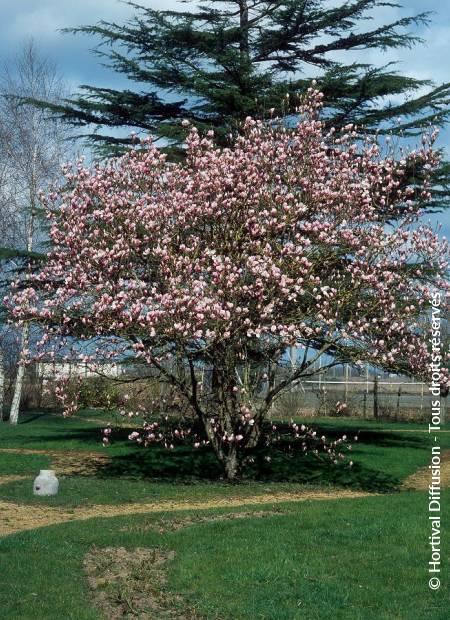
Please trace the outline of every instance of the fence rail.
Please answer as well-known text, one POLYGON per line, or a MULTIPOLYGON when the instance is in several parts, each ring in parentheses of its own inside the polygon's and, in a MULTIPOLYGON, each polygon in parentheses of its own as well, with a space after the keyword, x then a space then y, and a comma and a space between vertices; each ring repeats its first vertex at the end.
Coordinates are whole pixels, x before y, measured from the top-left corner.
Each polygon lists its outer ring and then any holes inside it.
MULTIPOLYGON (((339 377, 322 376, 297 382, 288 394, 282 397, 275 407, 278 414, 287 415, 291 412, 301 415, 313 416, 318 415, 350 415, 370 419, 412 420, 421 421, 429 418, 431 409, 431 397, 427 384, 404 377, 381 376, 375 372, 352 377, 350 369, 345 369, 339 377)), ((446 399, 442 398, 442 415, 445 419, 446 399)))

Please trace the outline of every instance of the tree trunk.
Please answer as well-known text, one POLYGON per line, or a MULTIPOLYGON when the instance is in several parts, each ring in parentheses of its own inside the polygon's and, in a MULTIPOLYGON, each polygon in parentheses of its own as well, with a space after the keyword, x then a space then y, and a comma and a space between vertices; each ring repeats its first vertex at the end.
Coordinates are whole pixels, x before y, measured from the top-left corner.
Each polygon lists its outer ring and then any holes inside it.
POLYGON ((28 348, 29 336, 29 325, 25 324, 22 331, 20 359, 15 382, 14 391, 9 418, 10 424, 17 425, 18 421, 20 405, 21 400, 25 367, 23 364, 23 357, 24 351, 28 348))
POLYGON ((236 444, 232 443, 225 444, 216 435, 207 422, 201 417, 208 438, 211 446, 215 453, 218 460, 222 467, 227 480, 234 481, 239 477, 242 467, 239 453, 236 444))
POLYGON ((248 71, 250 55, 249 50, 249 30, 248 32, 249 24, 249 12, 248 7, 247 0, 241 0, 239 9, 240 15, 240 47, 241 67, 245 68, 245 71, 248 71))
MULTIPOLYGON (((20 353, 19 364, 17 372, 12 403, 10 413, 10 424, 17 425, 21 400, 25 368, 23 364, 24 354, 25 350, 28 349, 29 341, 29 324, 25 323, 22 330, 20 353)), ((32 161, 32 174, 30 188, 30 215, 27 233, 27 251, 31 252, 33 248, 33 242, 35 219, 35 214, 37 190, 36 172, 37 148, 35 144, 32 161)))
POLYGON ((4 358, 3 351, 0 347, 0 421, 3 421, 3 413, 4 399, 5 383, 4 362, 4 358))
POLYGON ((218 433, 214 431, 209 420, 213 414, 204 414, 198 415, 201 421, 211 446, 215 453, 218 460, 222 467, 227 480, 232 481, 236 480, 239 476, 241 472, 241 452, 234 441, 229 442, 222 439, 223 433, 236 435, 236 428, 234 417, 229 411, 235 403, 234 400, 226 404, 220 399, 215 401, 214 409, 219 413, 218 418, 222 430, 218 433))
POLYGON ((236 450, 232 450, 226 454, 223 463, 224 468, 226 476, 228 481, 235 481, 239 476, 241 468, 236 450))

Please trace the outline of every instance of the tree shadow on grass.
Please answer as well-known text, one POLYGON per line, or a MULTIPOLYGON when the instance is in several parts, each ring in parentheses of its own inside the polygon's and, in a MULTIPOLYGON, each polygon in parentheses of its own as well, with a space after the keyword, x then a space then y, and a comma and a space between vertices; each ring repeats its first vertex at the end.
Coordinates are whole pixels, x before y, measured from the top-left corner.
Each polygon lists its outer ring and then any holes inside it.
MULTIPOLYGON (((290 454, 286 448, 289 440, 272 447, 256 450, 251 454, 253 462, 246 464, 243 479, 270 482, 289 482, 325 486, 329 485, 374 492, 390 492, 398 490, 402 482, 400 478, 365 464, 356 462, 351 468, 348 464, 352 454, 348 452, 346 461, 335 464, 326 458, 320 459, 312 454, 305 455, 301 453, 290 454)), ((211 449, 207 448, 195 449, 188 446, 176 446, 172 451, 158 446, 143 448, 134 445, 128 454, 121 455, 113 455, 108 463, 102 466, 101 475, 126 477, 192 483, 196 481, 216 481, 223 478, 223 471, 211 449)), ((354 430, 346 432, 351 443, 356 434, 360 437, 357 445, 363 447, 366 453, 372 446, 374 452, 380 448, 388 448, 393 451, 405 449, 422 450, 428 446, 428 437, 363 429, 358 434, 354 430)), ((342 428, 337 429, 323 428, 314 426, 319 436, 323 432, 329 441, 342 437, 343 432, 342 428)), ((131 429, 121 429, 115 430, 115 439, 125 441, 131 429)))
MULTIPOLYGON (((20 424, 28 424, 40 419, 41 419, 44 414, 42 413, 37 413, 31 414, 31 413, 27 415, 26 416, 22 415, 22 419, 20 420, 20 424)), ((8 420, 9 422, 9 417, 8 420)))
MULTIPOLYGON (((325 486, 337 486, 374 492, 388 492, 396 490, 401 482, 397 478, 356 463, 351 469, 347 464, 335 464, 326 460, 320 460, 313 456, 303 455, 288 457, 275 450, 269 451, 265 450, 253 455, 254 462, 246 466, 242 481, 281 482, 289 482, 325 486)), ((125 477, 135 479, 150 479, 154 481, 170 481, 189 484, 223 479, 223 472, 212 450, 204 449, 193 450, 187 447, 178 447, 170 451, 158 446, 151 446, 126 455, 113 456, 110 461, 99 465, 98 476, 105 477, 125 477)))
POLYGON ((100 448, 102 439, 102 427, 72 418, 67 418, 46 412, 34 411, 21 414, 18 426, 13 426, 6 424, 3 428, 0 437, 1 442, 8 446, 18 444, 25 448, 38 448, 42 447, 54 449, 64 449, 66 441, 72 444, 78 443, 86 445, 87 449, 94 447, 100 448))
MULTIPOLYGON (((172 451, 159 446, 144 448, 128 441, 128 434, 136 428, 116 428, 113 434, 113 450, 109 451, 110 460, 99 464, 95 475, 103 477, 119 477, 170 481, 189 484, 223 479, 223 471, 212 451, 208 448, 196 449, 186 446, 177 446, 172 451), (114 448, 119 448, 122 454, 117 454, 114 448)), ((296 454, 291 456, 281 446, 256 450, 252 454, 253 462, 246 465, 244 479, 268 482, 292 482, 325 486, 330 485, 374 492, 388 492, 398 489, 401 483, 399 478, 357 462, 351 469, 346 463, 334 464, 326 459, 321 460, 311 455, 296 454)), ((80 444, 86 449, 100 446, 101 436, 101 427, 88 425, 84 428, 70 424, 70 420, 58 420, 55 415, 56 420, 45 419, 45 428, 35 433, 27 433, 26 442, 29 447, 32 443, 50 445, 54 443, 56 449, 64 449, 64 445, 57 445, 68 441, 74 444, 80 444)), ((388 448, 393 450, 410 449, 422 449, 428 446, 427 439, 409 434, 383 432, 378 430, 362 429, 359 433, 352 429, 347 432, 351 442, 354 435, 358 434, 360 444, 366 448, 388 448)), ((345 431, 342 427, 334 429, 320 424, 314 427, 318 434, 325 434, 329 441, 340 438, 345 431)), ((38 417, 35 413, 26 421, 32 421, 38 417)))

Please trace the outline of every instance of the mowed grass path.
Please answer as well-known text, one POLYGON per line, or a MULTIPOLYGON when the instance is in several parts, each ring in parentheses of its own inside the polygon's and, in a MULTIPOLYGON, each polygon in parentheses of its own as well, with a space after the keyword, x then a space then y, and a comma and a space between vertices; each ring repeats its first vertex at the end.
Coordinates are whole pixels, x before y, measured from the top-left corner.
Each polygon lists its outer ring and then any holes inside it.
MULTIPOLYGON (((314 424, 329 434, 360 433, 351 455, 356 465, 351 471, 320 467, 316 473, 309 459, 291 464, 288 469, 277 463, 258 481, 249 480, 238 486, 219 481, 210 454, 192 454, 187 450, 169 454, 156 450, 143 451, 126 441, 126 430, 106 452, 101 445, 101 425, 79 419, 64 420, 50 415, 28 415, 16 430, 0 425, 0 458, 1 475, 20 475, 26 478, 0 486, 0 499, 12 504, 37 505, 76 511, 93 505, 153 502, 155 506, 169 500, 196 502, 196 509, 107 518, 96 518, 31 530, 0 539, 0 610, 4 620, 97 619, 104 617, 91 596, 82 561, 94 547, 102 556, 102 548, 121 547, 131 550, 139 546, 176 552, 166 567, 166 582, 159 587, 167 593, 177 593, 177 605, 208 619, 233 619, 398 618, 405 619, 448 618, 449 588, 444 577, 440 591, 431 592, 428 587, 427 564, 429 560, 427 498, 426 492, 396 491, 407 477, 430 461, 430 441, 422 426, 377 424, 350 420, 319 420, 314 424), (61 476, 61 493, 55 498, 33 498, 29 489, 37 469, 51 467, 52 457, 47 454, 4 452, 1 448, 58 451, 76 454, 100 453, 108 456, 98 469, 79 475, 61 476), (368 492, 377 491, 377 496, 336 500, 270 503, 270 496, 282 493, 331 492, 343 489, 368 492), (240 497, 244 505, 201 510, 202 501, 240 497), (269 501, 257 507, 258 513, 268 511, 263 519, 246 504, 254 496, 266 496, 269 501), (170 526, 187 517, 189 521, 181 528, 170 526), (227 518, 237 512, 241 518, 227 518), (287 482, 278 482, 284 474, 287 482)), ((442 449, 450 448, 450 433, 440 434, 442 449)), ((448 541, 443 537, 442 557, 449 557, 448 541)), ((443 522, 448 522, 448 505, 443 501, 443 522)))

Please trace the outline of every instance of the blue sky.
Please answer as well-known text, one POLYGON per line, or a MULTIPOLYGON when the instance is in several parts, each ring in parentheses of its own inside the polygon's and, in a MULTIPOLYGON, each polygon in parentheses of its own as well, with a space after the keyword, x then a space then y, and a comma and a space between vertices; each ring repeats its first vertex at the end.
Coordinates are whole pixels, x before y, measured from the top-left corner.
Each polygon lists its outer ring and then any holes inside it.
MULTIPOLYGON (((69 35, 60 32, 61 28, 94 23, 100 19, 122 22, 134 12, 130 6, 116 0, 0 0, 0 63, 6 63, 27 39, 33 36, 42 51, 55 61, 70 90, 74 92, 78 85, 85 83, 111 87, 122 87, 125 83, 124 78, 101 66, 99 59, 89 52, 94 43, 91 37, 69 35)), ((450 3, 440 0, 404 0, 405 8, 380 8, 374 15, 374 24, 390 21, 403 16, 425 11, 434 11, 431 26, 420 30, 419 34, 426 40, 425 45, 408 50, 398 50, 382 53, 378 50, 372 50, 364 54, 364 59, 378 65, 391 61, 399 61, 399 69, 405 74, 420 78, 432 79, 438 84, 450 80, 450 70, 448 62, 450 55, 450 3)), ((141 4, 159 8, 181 8, 186 11, 186 5, 174 0, 140 0, 141 4)), ((450 155, 450 128, 441 133, 439 144, 445 146, 450 155)), ((450 214, 440 214, 438 218, 444 224, 445 232, 450 233, 450 214)), ((340 3, 340 0, 330 0, 330 5, 340 3)), ((361 54, 356 58, 361 59, 361 54)))

